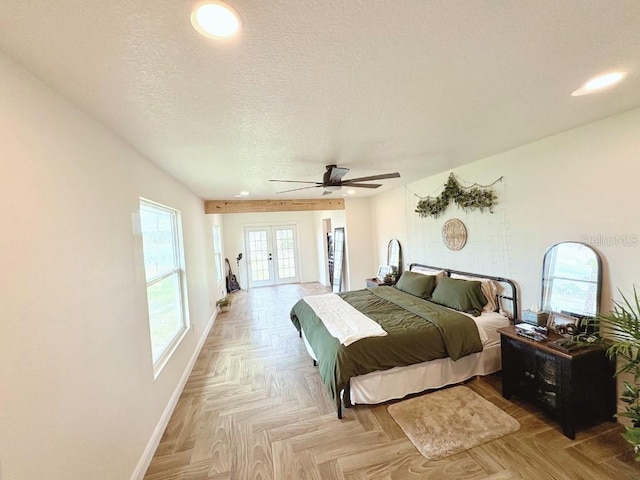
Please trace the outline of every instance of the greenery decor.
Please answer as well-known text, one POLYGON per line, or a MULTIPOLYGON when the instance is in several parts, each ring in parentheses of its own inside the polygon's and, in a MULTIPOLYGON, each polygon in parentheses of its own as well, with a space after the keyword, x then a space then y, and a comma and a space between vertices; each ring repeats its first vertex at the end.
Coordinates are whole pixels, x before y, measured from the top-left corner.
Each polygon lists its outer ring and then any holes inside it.
POLYGON ((221 311, 227 311, 227 310, 231 303, 231 299, 229 295, 227 295, 220 299, 220 300, 216 301, 216 306, 220 308, 221 311))
POLYGON ((492 208, 497 204, 497 197, 491 187, 497 182, 502 180, 502 176, 490 185, 486 186, 475 184, 469 187, 461 186, 458 182, 452 172, 449 176, 442 192, 439 196, 435 197, 428 196, 423 199, 421 196, 415 211, 421 217, 431 216, 435 218, 439 217, 446 209, 452 200, 461 208, 466 211, 479 209, 482 213, 486 208, 493 214, 492 208))
MULTIPOLYGON (((640 461, 640 322, 640 301, 635 285, 633 290, 634 296, 631 302, 621 293, 622 302, 614 302, 614 310, 608 313, 599 315, 591 321, 593 327, 597 328, 598 336, 601 332, 600 327, 607 326, 607 356, 611 359, 618 358, 619 366, 614 375, 627 374, 634 379, 632 383, 624 379, 620 400, 627 405, 624 412, 618 413, 618 416, 630 418, 631 423, 622 435, 633 447, 636 461, 640 461)), ((594 335, 584 334, 585 338, 578 336, 578 340, 594 343, 594 335)), ((602 341, 600 335, 597 340, 602 341)))

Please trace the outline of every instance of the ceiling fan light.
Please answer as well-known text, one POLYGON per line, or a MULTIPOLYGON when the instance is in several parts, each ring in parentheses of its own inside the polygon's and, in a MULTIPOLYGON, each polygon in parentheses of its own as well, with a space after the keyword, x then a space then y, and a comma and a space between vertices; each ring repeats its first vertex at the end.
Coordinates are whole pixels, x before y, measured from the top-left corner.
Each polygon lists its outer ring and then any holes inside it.
POLYGON ((332 192, 341 190, 341 185, 329 185, 324 187, 325 190, 328 191, 332 192))

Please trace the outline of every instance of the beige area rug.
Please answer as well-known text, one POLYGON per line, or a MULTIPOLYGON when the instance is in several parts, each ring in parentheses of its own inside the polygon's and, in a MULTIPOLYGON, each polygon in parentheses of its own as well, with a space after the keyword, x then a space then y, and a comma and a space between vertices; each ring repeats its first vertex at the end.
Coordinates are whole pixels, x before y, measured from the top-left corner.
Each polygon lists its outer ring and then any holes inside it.
POLYGON ((518 421, 465 386, 456 386, 403 401, 389 406, 388 412, 424 457, 430 460, 438 460, 471 448, 516 431, 521 427, 518 421))

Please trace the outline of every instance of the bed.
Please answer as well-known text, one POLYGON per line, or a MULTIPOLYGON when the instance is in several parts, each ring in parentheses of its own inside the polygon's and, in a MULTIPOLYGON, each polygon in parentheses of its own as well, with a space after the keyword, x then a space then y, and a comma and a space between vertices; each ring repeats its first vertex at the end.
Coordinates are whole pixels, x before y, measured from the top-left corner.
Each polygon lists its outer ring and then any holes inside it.
POLYGON ((376 404, 412 394, 461 382, 475 376, 489 374, 501 369, 499 328, 509 325, 518 311, 517 292, 514 282, 507 279, 412 263, 408 272, 403 273, 395 287, 381 286, 337 294, 304 297, 291 309, 291 319, 319 371, 323 384, 335 402, 338 418, 342 418, 342 406, 348 407, 358 404, 376 404))

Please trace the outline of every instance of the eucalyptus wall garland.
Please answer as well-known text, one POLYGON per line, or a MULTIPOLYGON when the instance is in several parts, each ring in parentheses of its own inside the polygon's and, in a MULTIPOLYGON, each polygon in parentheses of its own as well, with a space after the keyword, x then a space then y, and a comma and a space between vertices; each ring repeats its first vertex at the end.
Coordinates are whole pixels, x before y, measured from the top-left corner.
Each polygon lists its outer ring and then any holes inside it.
POLYGON ((501 177, 489 185, 485 186, 474 184, 468 187, 461 186, 458 182, 453 173, 451 172, 441 194, 436 197, 429 196, 420 198, 415 211, 422 218, 430 216, 437 218, 445 211, 452 200, 457 204, 457 206, 465 211, 469 211, 479 209, 482 213, 486 209, 493 213, 492 209, 497 203, 497 197, 492 188, 493 185, 503 179, 501 177))

